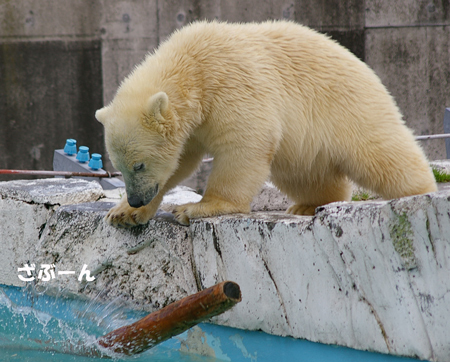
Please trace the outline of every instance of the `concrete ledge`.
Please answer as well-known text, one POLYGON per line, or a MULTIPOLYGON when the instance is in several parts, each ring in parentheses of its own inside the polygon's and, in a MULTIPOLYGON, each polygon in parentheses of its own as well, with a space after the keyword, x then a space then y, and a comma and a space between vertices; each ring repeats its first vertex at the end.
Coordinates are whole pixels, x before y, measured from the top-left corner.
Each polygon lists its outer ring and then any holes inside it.
POLYGON ((41 179, 29 181, 22 180, 7 182, 0 182, 0 195, 2 199, 10 199, 30 203, 52 205, 57 205, 72 204, 99 200, 104 195, 102 187, 98 183, 77 179, 72 179, 54 178, 52 179, 41 179))
POLYGON ((237 281, 246 292, 243 302, 229 316, 219 317, 220 322, 241 328, 261 329, 270 333, 300 337, 310 340, 433 360, 447 360, 450 353, 447 333, 449 305, 448 251, 450 222, 447 212, 450 193, 379 202, 338 204, 323 207, 314 218, 262 214, 224 217, 219 220, 204 220, 195 222, 191 227, 197 271, 203 286, 225 278, 237 281))
MULTIPOLYGON (((17 184, 0 183, 1 196, 0 235, 3 241, 2 264, 0 284, 25 285, 18 278, 18 268, 27 263, 55 265, 55 271, 72 270, 76 275, 59 275, 49 281, 35 280, 36 286, 49 292, 75 293, 105 300, 120 298, 141 309, 153 310, 225 279, 236 281, 242 288, 243 301, 232 310, 214 319, 214 323, 327 343, 436 361, 450 361, 450 316, 450 191, 386 201, 335 203, 318 209, 315 217, 290 216, 280 212, 257 212, 247 215, 233 215, 196 220, 188 227, 177 225, 169 213, 161 212, 147 225, 129 230, 114 228, 104 223, 103 218, 112 204, 108 202, 93 202, 47 207, 34 201, 21 201, 15 196, 17 184), (76 279, 85 263, 96 280, 91 282, 76 279)), ((31 181, 27 187, 44 187, 31 181)))

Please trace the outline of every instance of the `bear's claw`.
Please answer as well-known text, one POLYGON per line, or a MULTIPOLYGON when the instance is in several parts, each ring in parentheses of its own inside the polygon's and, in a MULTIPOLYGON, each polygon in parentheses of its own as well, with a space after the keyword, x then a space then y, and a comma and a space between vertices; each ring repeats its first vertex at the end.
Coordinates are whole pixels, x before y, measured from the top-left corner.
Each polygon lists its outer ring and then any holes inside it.
POLYGON ((182 225, 189 226, 190 224, 190 218, 187 213, 188 213, 188 204, 184 204, 186 205, 181 205, 175 208, 173 211, 174 216, 176 221, 182 225))
POLYGON ((107 214, 105 218, 106 222, 116 227, 123 228, 128 228, 133 227, 139 225, 146 224, 155 213, 147 206, 142 207, 138 208, 133 208, 129 206, 127 202, 121 202, 111 209, 107 214))

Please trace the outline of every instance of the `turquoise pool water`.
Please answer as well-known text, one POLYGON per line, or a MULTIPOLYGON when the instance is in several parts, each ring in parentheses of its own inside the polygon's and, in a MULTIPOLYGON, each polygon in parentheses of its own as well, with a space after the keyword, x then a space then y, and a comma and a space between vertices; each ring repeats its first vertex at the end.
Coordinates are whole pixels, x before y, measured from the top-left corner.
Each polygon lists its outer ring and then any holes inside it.
MULTIPOLYGON (((50 362, 55 361, 72 361, 76 362, 101 360, 101 358, 89 356, 100 351, 96 343, 97 338, 113 330, 142 318, 145 314, 128 310, 115 303, 105 304, 65 298, 61 296, 53 297, 13 287, 0 286, 0 361, 50 362)), ((313 362, 412 362, 416 360, 354 350, 347 348, 318 344, 302 340, 272 336, 261 332, 252 332, 206 324, 202 324, 137 356, 127 357, 109 354, 104 356, 117 361, 155 361, 217 362, 221 361, 276 362, 288 361, 313 362), (211 357, 202 356, 198 353, 207 354, 211 357)))

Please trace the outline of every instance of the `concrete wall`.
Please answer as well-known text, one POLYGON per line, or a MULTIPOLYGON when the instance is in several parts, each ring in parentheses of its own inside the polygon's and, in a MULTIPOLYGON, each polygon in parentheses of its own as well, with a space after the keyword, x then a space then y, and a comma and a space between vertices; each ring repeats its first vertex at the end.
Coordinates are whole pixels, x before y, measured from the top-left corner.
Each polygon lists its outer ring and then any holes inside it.
MULTIPOLYGON (((0 256, 0 284, 23 286, 33 284, 38 291, 62 296, 74 294, 105 302, 121 301, 137 309, 152 311, 219 282, 229 280, 237 282, 242 290, 242 302, 228 312, 213 319, 213 323, 249 330, 261 330, 267 333, 439 362, 450 362, 450 278, 450 187, 442 184, 440 192, 387 201, 335 203, 318 208, 315 216, 294 216, 275 211, 255 211, 270 205, 265 197, 260 197, 251 214, 239 214, 193 220, 190 226, 178 225, 169 211, 176 204, 197 201, 201 196, 183 189, 175 190, 164 198, 161 210, 148 224, 129 229, 115 228, 105 223, 104 217, 121 192, 105 195, 98 184, 81 180, 52 179, 48 180, 0 182, 0 238, 2 245, 0 256), (25 273, 18 271, 27 264, 35 264, 34 281, 24 282, 19 279, 25 273), (48 280, 38 278, 42 264, 54 265, 56 277, 48 280), (84 264, 96 280, 77 279, 84 264), (61 276, 58 271, 76 271, 75 276, 61 276)), ((286 206, 282 198, 270 195, 281 203, 272 203, 272 210, 284 210, 286 206)))
POLYGON ((53 149, 63 147, 66 138, 75 138, 82 144, 88 144, 93 152, 98 151, 104 153, 101 126, 93 121, 93 113, 103 102, 102 79, 101 73, 102 65, 101 53, 102 45, 96 27, 100 21, 100 7, 96 2, 76 1, 2 1, 0 8, 0 168, 35 169, 52 169, 53 149))
MULTIPOLYGON (((169 36, 172 31, 192 21, 200 19, 217 19, 231 21, 262 21, 268 19, 290 19, 328 33, 373 67, 397 100, 407 122, 418 134, 441 133, 444 108, 450 105, 449 81, 450 77, 450 6, 447 0, 345 0, 294 0, 290 1, 198 0, 163 1, 137 0, 110 1, 106 0, 40 0, 2 0, 0 4, 0 168, 51 169, 51 160, 54 149, 63 147, 66 138, 76 138, 80 144, 89 145, 93 151, 104 153, 102 129, 93 116, 95 110, 111 100, 121 80, 145 54, 169 36)), ((424 146, 429 157, 433 159, 445 158, 444 141, 425 141, 424 146)))

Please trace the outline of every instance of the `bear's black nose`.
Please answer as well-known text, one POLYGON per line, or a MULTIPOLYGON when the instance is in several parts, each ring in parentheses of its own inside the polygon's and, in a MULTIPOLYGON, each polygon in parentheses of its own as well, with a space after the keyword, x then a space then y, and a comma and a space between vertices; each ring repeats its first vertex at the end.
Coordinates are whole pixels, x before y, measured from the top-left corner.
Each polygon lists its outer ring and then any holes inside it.
POLYGON ((143 200, 137 196, 133 195, 128 197, 128 202, 130 206, 134 208, 138 208, 145 205, 143 200))

